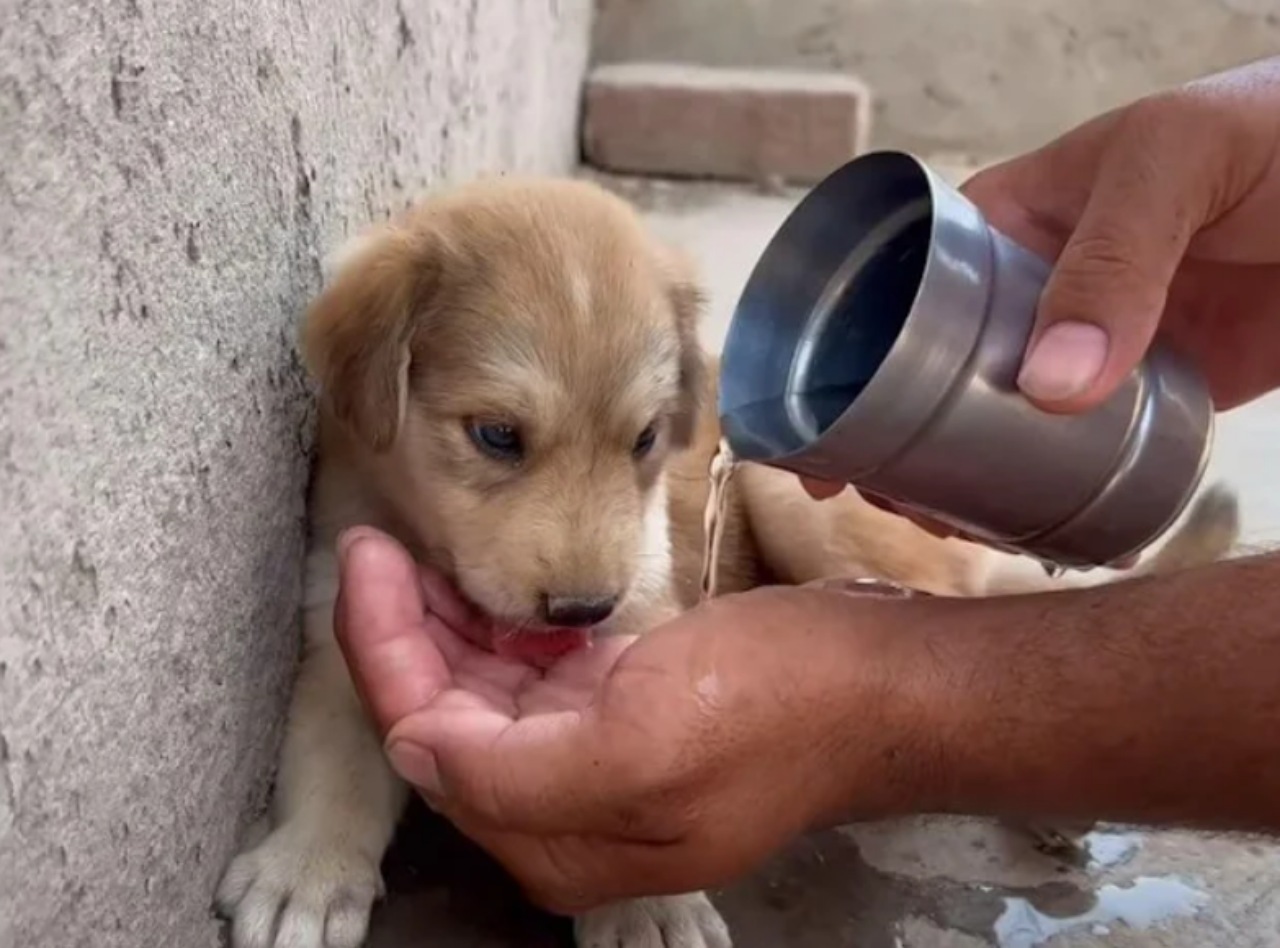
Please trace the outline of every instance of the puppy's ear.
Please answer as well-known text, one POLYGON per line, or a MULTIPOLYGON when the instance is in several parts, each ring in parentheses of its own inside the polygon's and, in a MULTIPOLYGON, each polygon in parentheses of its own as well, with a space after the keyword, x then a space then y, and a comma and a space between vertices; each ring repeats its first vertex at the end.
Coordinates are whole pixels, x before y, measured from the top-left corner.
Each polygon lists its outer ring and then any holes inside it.
POLYGON ((698 331, 705 303, 705 298, 693 261, 684 253, 673 248, 666 248, 664 260, 668 295, 675 315, 679 346, 679 401, 671 432, 673 444, 679 448, 688 447, 692 441, 707 394, 707 360, 699 339, 698 331))
POLYGON ((407 404, 411 337, 438 289, 441 266, 437 242, 430 233, 390 226, 361 239, 356 249, 345 256, 332 282, 308 308, 302 332, 302 350, 308 369, 321 385, 321 397, 335 417, 376 451, 385 451, 395 442, 403 422, 407 404))

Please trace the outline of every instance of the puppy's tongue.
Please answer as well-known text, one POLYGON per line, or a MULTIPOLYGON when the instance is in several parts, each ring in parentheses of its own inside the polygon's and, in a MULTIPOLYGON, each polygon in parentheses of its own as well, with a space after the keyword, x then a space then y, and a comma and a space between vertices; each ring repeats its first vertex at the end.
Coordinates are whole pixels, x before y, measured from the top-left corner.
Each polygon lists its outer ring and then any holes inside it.
POLYGON ((573 651, 587 647, 590 643, 590 630, 575 628, 544 627, 503 630, 496 628, 492 640, 492 649, 498 655, 520 661, 526 664, 540 668, 546 668, 573 651))
POLYGON ((426 569, 423 574, 423 589, 428 610, 457 634, 479 648, 536 667, 545 669, 573 651, 587 647, 591 640, 591 629, 550 626, 533 626, 509 624, 491 619, 462 598, 455 587, 442 575, 426 569))

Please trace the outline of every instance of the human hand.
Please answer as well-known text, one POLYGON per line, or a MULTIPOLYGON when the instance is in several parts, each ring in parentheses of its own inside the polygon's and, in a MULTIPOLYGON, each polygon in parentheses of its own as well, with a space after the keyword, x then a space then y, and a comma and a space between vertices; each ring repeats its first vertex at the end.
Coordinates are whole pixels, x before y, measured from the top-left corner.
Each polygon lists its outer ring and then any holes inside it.
POLYGON ((1074 413, 1092 408, 1110 396, 1140 361, 1158 330, 1200 366, 1219 409, 1233 408, 1280 386, 1280 152, 1280 56, 1189 83, 1103 115, 1038 150, 979 173, 962 188, 998 230, 1056 264, 1039 304, 1035 326, 1019 382, 1024 394, 1046 410, 1074 413))
MULTIPOLYGON (((559 661, 544 673, 473 645, 486 637, 486 627, 437 575, 421 571, 393 540, 361 528, 341 543, 341 591, 335 615, 338 638, 367 708, 379 729, 395 769, 462 830, 502 862, 538 902, 558 911, 577 912, 624 897, 691 891, 726 881, 750 869, 794 836, 846 809, 852 774, 866 814, 895 813, 910 797, 892 769, 894 678, 837 609, 849 610, 851 598, 838 592, 772 589, 716 601, 636 640, 607 639, 559 661)), ((873 642, 889 624, 867 623, 873 642)), ((868 601, 867 617, 890 603, 868 601)))
MULTIPOLYGON (((1152 96, 1097 118, 1040 149, 980 172, 961 188, 996 228, 1056 265, 1039 303, 1031 342, 1018 382, 1024 394, 1044 410, 1071 413, 1088 410, 1108 398, 1138 363, 1158 330, 1200 366, 1219 410, 1233 408, 1280 386, 1280 209, 1280 58, 1271 58, 1152 96)), ((837 486, 807 480, 804 487, 818 500, 838 492, 837 486)), ((947 527, 913 518, 932 532, 950 534, 947 527)))

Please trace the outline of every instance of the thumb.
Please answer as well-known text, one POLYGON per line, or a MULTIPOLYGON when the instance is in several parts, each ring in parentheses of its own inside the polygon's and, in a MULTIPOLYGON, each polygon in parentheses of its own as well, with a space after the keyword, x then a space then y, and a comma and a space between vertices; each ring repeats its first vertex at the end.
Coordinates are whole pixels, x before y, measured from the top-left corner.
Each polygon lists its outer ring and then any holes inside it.
POLYGON ((344 532, 338 543, 340 585, 334 609, 334 633, 365 709, 382 733, 405 716, 429 705, 435 696, 452 682, 450 671, 436 639, 429 634, 418 567, 408 552, 394 539, 371 528, 357 527, 344 532))
POLYGON ((1118 122, 1098 164, 1092 191, 1044 289, 1018 383, 1024 394, 1044 410, 1073 413, 1091 409, 1107 399, 1142 360, 1161 322, 1170 283, 1197 229, 1206 221, 1213 188, 1213 151, 1193 143, 1204 137, 1186 126, 1186 111, 1156 99, 1131 107, 1118 122))

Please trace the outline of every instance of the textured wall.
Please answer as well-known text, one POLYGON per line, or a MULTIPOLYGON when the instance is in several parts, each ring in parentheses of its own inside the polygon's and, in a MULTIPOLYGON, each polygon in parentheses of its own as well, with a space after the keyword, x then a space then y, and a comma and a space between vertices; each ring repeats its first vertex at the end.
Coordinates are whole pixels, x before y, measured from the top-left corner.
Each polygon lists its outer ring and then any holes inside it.
POLYGON ((597 58, 603 62, 642 58, 725 66, 800 66, 850 69, 869 82, 880 103, 872 140, 878 146, 999 156, 1029 147, 1100 111, 1167 85, 1280 50, 1280 0, 601 0, 595 40, 597 58))
POLYGON ((262 800, 292 664, 309 428, 306 390, 293 344, 296 315, 318 282, 318 255, 420 186, 490 168, 561 169, 575 158, 577 101, 590 18, 588 0, 278 0, 8 0, 0 11, 0 764, 0 947, 5 948, 200 948, 218 943, 208 906, 214 883, 246 820, 262 800))

